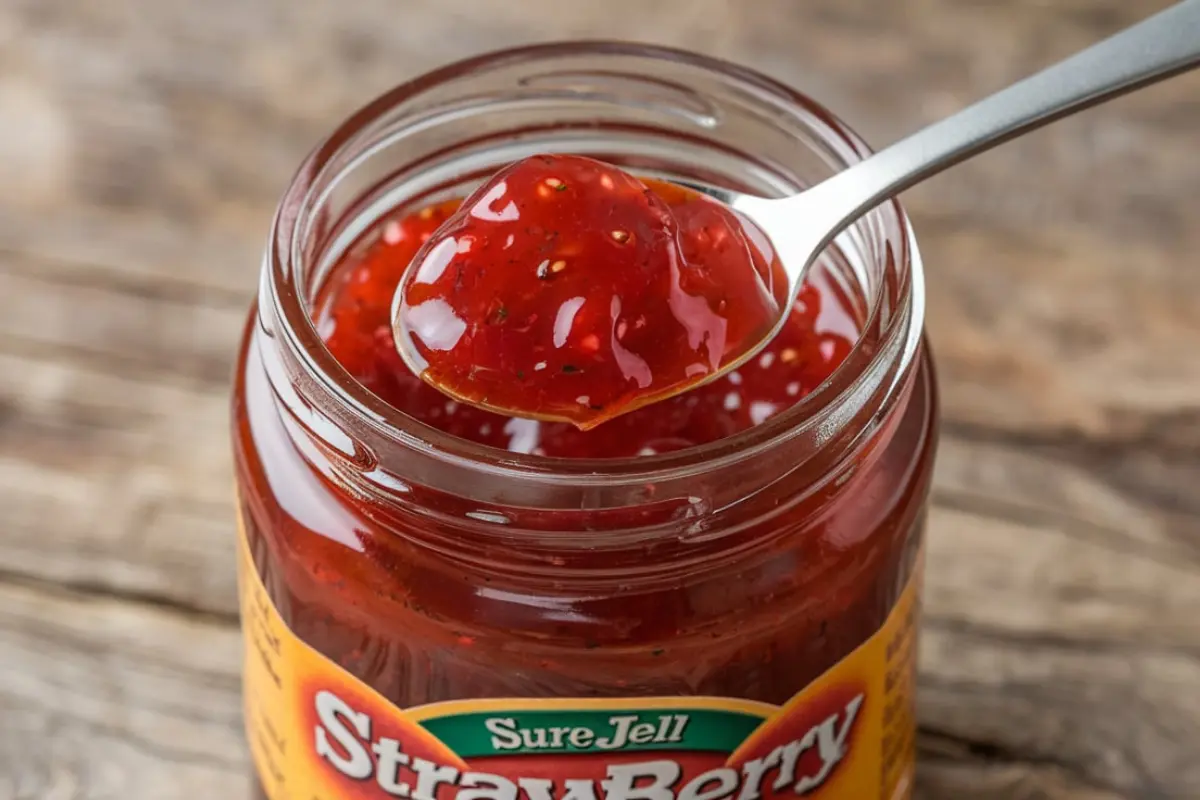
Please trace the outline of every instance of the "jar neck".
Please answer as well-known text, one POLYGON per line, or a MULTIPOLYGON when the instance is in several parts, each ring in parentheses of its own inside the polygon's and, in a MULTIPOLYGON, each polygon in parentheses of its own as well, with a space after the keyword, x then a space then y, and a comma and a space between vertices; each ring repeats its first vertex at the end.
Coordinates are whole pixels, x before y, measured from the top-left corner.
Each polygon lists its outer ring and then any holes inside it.
POLYGON ((596 546, 595 537, 563 535, 592 528, 608 513, 624 523, 606 529, 605 540, 613 546, 679 531, 679 520, 695 520, 696 535, 748 496, 775 491, 791 476, 810 475, 801 491, 816 491, 827 484, 887 419, 910 385, 924 316, 920 262, 902 209, 887 202, 847 230, 829 253, 848 294, 858 299, 864 320, 862 335, 849 356, 825 384, 789 410, 742 434, 678 452, 634 459, 568 460, 504 452, 451 437, 388 406, 352 379, 327 350, 314 326, 311 304, 321 283, 344 252, 385 213, 465 192, 496 168, 534 152, 574 152, 606 160, 637 173, 768 195, 792 193, 870 155, 864 143, 825 109, 773 81, 739 68, 673 50, 603 43, 525 48, 456 64, 392 91, 355 115, 307 159, 285 196, 275 219, 261 286, 258 339, 279 410, 298 449, 316 468, 354 493, 400 511, 416 507, 447 525, 480 529, 480 535, 510 537, 520 528, 536 536, 523 511, 554 512, 555 547, 596 546), (437 513, 413 499, 428 492, 438 495, 437 513))

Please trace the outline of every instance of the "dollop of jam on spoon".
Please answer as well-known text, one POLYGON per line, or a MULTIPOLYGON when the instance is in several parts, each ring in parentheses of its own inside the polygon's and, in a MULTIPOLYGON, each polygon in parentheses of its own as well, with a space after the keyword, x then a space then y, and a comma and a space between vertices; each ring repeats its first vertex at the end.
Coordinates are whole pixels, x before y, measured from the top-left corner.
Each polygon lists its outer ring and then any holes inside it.
POLYGON ((538 155, 508 166, 475 191, 417 252, 398 289, 393 310, 397 349, 413 371, 447 395, 486 409, 522 417, 570 422, 583 429, 715 378, 727 360, 758 344, 776 323, 788 302, 788 284, 765 236, 735 211, 700 193, 664 181, 640 180, 608 164, 574 155, 538 155))

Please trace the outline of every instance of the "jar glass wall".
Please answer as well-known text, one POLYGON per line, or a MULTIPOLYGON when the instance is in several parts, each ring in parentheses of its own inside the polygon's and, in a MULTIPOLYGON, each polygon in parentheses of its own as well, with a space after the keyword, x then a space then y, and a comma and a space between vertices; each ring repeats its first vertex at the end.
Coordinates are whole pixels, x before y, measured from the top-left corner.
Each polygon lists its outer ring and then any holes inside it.
POLYGON ((246 328, 235 384, 233 439, 242 524, 254 571, 283 623, 300 641, 399 708, 480 698, 718 697, 780 705, 844 659, 880 630, 917 569, 936 432, 936 394, 932 366, 922 335, 923 289, 919 255, 900 206, 886 202, 841 236, 822 262, 862 326, 858 343, 825 384, 791 408, 744 432, 701 446, 633 459, 558 459, 485 448, 422 424, 360 386, 326 348, 314 321, 316 300, 331 271, 385 215, 463 195, 503 164, 539 152, 580 152, 641 175, 778 196, 811 184, 867 156, 867 147, 829 112, 792 90, 739 67, 676 51, 620 44, 569 44, 508 51, 455 65, 400 87, 354 115, 308 158, 284 197, 271 232, 257 303, 246 328))

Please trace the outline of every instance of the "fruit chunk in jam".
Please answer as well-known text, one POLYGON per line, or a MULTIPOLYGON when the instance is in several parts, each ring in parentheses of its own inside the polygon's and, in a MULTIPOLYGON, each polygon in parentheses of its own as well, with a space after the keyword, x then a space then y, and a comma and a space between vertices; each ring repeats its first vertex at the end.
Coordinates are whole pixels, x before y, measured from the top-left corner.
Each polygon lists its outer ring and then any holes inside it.
POLYGON ((420 376, 449 395, 474 405, 530 418, 569 421, 585 429, 695 385, 758 342, 771 329, 786 298, 786 278, 772 258, 766 238, 735 213, 704 195, 661 181, 641 181, 612 166, 580 156, 547 155, 531 157, 505 168, 479 188, 423 246, 402 281, 395 313, 400 352, 420 376))
POLYGON ((820 263, 812 271, 783 329, 760 355, 739 370, 691 390, 619 416, 589 431, 580 430, 570 423, 511 418, 455 401, 413 375, 396 351, 391 330, 391 305, 397 284, 418 250, 457 209, 459 201, 448 201, 385 219, 349 250, 324 285, 318 304, 317 326, 332 353, 348 372, 381 399, 425 424, 470 441, 517 452, 574 458, 616 458, 667 452, 714 441, 749 428, 790 407, 820 385, 844 359, 858 335, 858 316, 820 263))

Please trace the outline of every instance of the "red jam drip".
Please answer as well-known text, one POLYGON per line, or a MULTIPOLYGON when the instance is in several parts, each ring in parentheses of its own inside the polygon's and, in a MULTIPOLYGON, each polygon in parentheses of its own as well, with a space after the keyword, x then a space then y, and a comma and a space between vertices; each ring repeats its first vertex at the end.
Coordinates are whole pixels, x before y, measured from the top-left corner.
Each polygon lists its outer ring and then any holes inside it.
POLYGON ((738 370, 706 384, 614 418, 589 431, 579 430, 573 424, 507 417, 455 401, 413 375, 397 353, 392 338, 391 309, 396 286, 419 249, 458 208, 456 200, 385 219, 349 250, 321 289, 316 324, 333 355, 352 376, 387 403, 426 424, 462 439, 515 452, 574 458, 619 458, 667 452, 715 441, 755 426, 795 404, 825 381, 846 356, 859 333, 858 318, 848 300, 820 264, 813 268, 782 330, 761 354, 738 370))
POLYGON ((442 392, 472 405, 535 419, 569 421, 584 430, 698 384, 761 340, 772 328, 786 297, 786 280, 760 232, 715 200, 667 182, 638 179, 614 167, 582 156, 535 156, 506 167, 477 190, 424 244, 402 282, 396 320, 406 361, 442 392))

